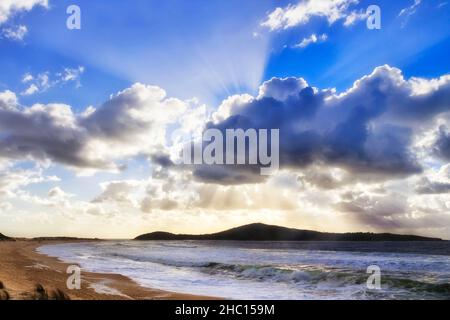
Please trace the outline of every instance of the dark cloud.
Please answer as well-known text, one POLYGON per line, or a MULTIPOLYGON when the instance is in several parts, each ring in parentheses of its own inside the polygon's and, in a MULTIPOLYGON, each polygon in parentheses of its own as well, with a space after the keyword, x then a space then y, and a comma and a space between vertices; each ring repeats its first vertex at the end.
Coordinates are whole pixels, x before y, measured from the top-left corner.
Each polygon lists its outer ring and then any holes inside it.
MULTIPOLYGON (((315 163, 327 164, 343 168, 356 175, 374 175, 385 178, 406 176, 418 173, 422 170, 415 155, 411 150, 412 139, 416 121, 425 122, 442 112, 450 110, 450 79, 445 78, 440 85, 430 90, 426 89, 427 81, 422 82, 420 93, 412 81, 406 81, 399 70, 388 66, 376 68, 373 73, 358 80, 351 89, 340 95, 331 90, 321 90, 310 87, 301 79, 272 79, 262 85, 259 96, 252 99, 230 100, 221 106, 220 114, 227 114, 229 117, 208 125, 221 130, 232 129, 280 129, 280 163, 282 167, 303 168, 315 163)), ((440 139, 438 148, 444 156, 447 151, 447 137, 440 139)), ((210 172, 214 175, 205 178, 214 179, 215 171, 210 172)), ((225 178, 220 174, 220 181, 225 178)))
POLYGON ((0 157, 18 159, 30 157, 40 160, 50 159, 70 166, 74 166, 82 168, 93 167, 107 169, 109 165, 100 159, 91 159, 83 153, 83 149, 87 142, 88 137, 87 132, 78 126, 69 106, 56 104, 46 106, 40 105, 36 105, 24 111, 15 108, 5 109, 0 109, 0 129, 2 133, 0 140, 0 157))
POLYGON ((434 145, 434 151, 437 156, 446 161, 450 161, 450 133, 448 132, 448 128, 445 126, 441 126, 438 132, 436 141, 434 145))
POLYGON ((338 188, 353 182, 352 177, 346 173, 342 173, 338 176, 334 175, 323 167, 314 167, 309 170, 305 170, 302 175, 298 177, 298 180, 304 183, 307 183, 321 189, 328 190, 338 188))
MULTIPOLYGON (((149 87, 139 84, 135 84, 130 88, 118 93, 100 107, 86 117, 79 120, 81 125, 87 129, 91 135, 101 137, 105 139, 111 139, 128 140, 137 134, 148 130, 155 123, 151 117, 143 117, 142 111, 151 112, 150 107, 154 104, 158 104, 165 96, 165 92, 159 88, 153 87, 149 87)), ((157 120, 157 114, 153 119, 157 120)))
POLYGON ((78 169, 121 170, 125 168, 123 164, 116 164, 115 161, 122 158, 143 154, 147 154, 151 147, 158 144, 164 135, 166 122, 176 112, 181 112, 183 103, 175 99, 165 99, 165 92, 160 88, 137 84, 113 96, 97 109, 89 108, 82 115, 73 113, 71 106, 60 104, 53 104, 45 105, 37 104, 27 108, 18 107, 16 96, 11 92, 7 91, 0 94, 0 158, 49 160, 78 169))
POLYGON ((450 183, 445 182, 431 181, 427 178, 422 178, 421 180, 416 187, 415 190, 418 194, 439 194, 450 193, 450 183))
POLYGON ((160 166, 164 168, 169 168, 175 166, 175 163, 171 160, 169 155, 161 153, 156 153, 150 156, 152 163, 160 166))
POLYGON ((245 184, 252 183, 259 183, 265 181, 267 177, 260 174, 260 167, 256 166, 247 166, 215 165, 199 165, 194 167, 193 172, 194 178, 203 182, 227 185, 245 184))

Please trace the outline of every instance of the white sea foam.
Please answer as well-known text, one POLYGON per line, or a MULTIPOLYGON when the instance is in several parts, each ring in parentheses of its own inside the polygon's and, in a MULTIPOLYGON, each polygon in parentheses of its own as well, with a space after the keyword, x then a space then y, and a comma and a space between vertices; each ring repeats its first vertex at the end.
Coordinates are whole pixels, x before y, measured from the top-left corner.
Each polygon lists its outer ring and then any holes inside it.
POLYGON ((116 289, 109 286, 107 285, 110 283, 106 282, 98 282, 94 283, 90 283, 88 287, 93 289, 96 293, 110 295, 117 296, 121 296, 127 298, 131 298, 128 296, 123 294, 123 293, 116 289))

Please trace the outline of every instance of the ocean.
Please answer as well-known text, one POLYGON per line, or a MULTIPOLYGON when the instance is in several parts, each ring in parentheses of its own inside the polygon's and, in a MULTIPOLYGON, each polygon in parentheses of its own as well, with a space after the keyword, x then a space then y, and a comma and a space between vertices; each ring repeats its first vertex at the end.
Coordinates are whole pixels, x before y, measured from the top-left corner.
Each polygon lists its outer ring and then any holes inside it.
POLYGON ((450 241, 438 242, 254 242, 208 241, 103 241, 97 242, 49 245, 42 246, 37 250, 41 253, 58 258, 65 262, 79 264, 85 271, 108 273, 118 273, 129 277, 144 286, 177 292, 220 297, 230 299, 322 299, 330 300, 339 299, 450 299, 450 241), (374 265, 379 267, 381 288, 368 288, 367 281, 371 274, 367 273, 367 268, 374 265))

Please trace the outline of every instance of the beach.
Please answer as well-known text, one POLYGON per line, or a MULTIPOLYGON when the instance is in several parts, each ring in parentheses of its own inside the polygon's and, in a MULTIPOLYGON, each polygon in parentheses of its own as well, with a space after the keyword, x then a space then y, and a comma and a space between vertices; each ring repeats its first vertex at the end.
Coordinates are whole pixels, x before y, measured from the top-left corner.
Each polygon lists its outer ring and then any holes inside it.
POLYGON ((67 290, 66 282, 69 275, 66 271, 69 264, 62 262, 56 258, 50 257, 36 252, 37 248, 44 245, 65 243, 61 241, 46 241, 23 240, 19 241, 0 241, 0 280, 3 284, 4 289, 12 300, 37 299, 43 295, 36 289, 39 285, 43 288, 50 299, 61 298, 61 291, 67 299, 76 300, 131 300, 135 299, 168 300, 187 300, 207 299, 209 298, 197 295, 181 294, 160 290, 145 288, 123 275, 87 272, 82 271, 81 290, 67 290))
POLYGON ((301 242, 205 241, 142 241, 120 240, 84 241, 0 241, 0 280, 5 288, 0 288, 0 298, 5 297, 5 292, 12 299, 131 300, 194 300, 219 298, 223 299, 278 300, 341 300, 416 299, 450 299, 450 245, 447 241, 435 242, 301 242), (69 276, 67 268, 74 265, 79 266, 81 271, 81 290, 68 289, 66 283, 69 276), (367 286, 369 266, 376 266, 380 271, 380 288, 372 289, 367 286))

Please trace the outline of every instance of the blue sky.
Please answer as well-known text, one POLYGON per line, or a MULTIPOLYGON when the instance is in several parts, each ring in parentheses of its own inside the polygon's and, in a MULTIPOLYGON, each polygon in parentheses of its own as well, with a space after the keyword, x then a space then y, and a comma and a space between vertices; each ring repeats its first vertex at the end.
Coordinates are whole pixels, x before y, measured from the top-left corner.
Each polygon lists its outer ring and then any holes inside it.
MULTIPOLYGON (((49 10, 38 6, 30 12, 12 17, 7 24, 26 24, 30 32, 22 42, 0 41, 2 53, 0 87, 21 90, 21 76, 27 72, 38 73, 50 70, 56 72, 67 66, 86 66, 81 88, 58 88, 39 95, 40 102, 60 100, 80 108, 101 103, 111 94, 137 81, 161 86, 174 96, 185 98, 194 96, 204 98, 209 103, 219 103, 223 97, 236 93, 253 93, 260 81, 276 77, 301 76, 317 87, 335 87, 342 90, 350 86, 356 79, 385 63, 401 68, 406 75, 433 77, 449 71, 450 63, 446 54, 450 45, 449 8, 443 0, 424 1, 404 26, 405 18, 397 16, 402 9, 411 5, 412 0, 394 1, 362 1, 353 8, 363 10, 371 4, 378 4, 382 9, 382 30, 368 30, 362 20, 347 28, 340 21, 331 24, 324 17, 313 17, 308 24, 270 33, 260 26, 267 12, 277 6, 287 5, 290 1, 210 1, 207 5, 202 1, 156 1, 134 0, 132 5, 122 1, 112 0, 106 4, 101 1, 50 1, 49 10), (71 4, 79 4, 82 14, 82 30, 68 30, 65 26, 66 8, 71 4), (302 49, 289 48, 313 33, 328 35, 328 40, 302 49), (254 37, 253 32, 258 32, 260 36, 254 37)), ((30 104, 36 96, 22 101, 30 104)))
MULTIPOLYGON (((14 209, 22 214, 6 231, 19 235, 67 233, 73 235, 94 235, 86 225, 101 225, 108 217, 111 230, 102 236, 129 236, 156 227, 178 231, 204 232, 255 220, 315 229, 342 231, 358 230, 412 232, 450 237, 450 229, 436 230, 435 226, 408 220, 408 214, 426 215, 417 205, 426 202, 429 209, 450 216, 448 161, 445 157, 449 103, 445 92, 450 70, 450 0, 359 1, 355 0, 248 0, 211 1, 153 0, 33 0, 29 2, 18 0, 16 6, 0 5, 0 112, 3 102, 9 112, 3 116, 21 118, 16 126, 6 120, 0 126, 0 222, 10 221, 14 209), (291 111, 292 101, 276 101, 284 106, 286 122, 279 124, 281 128, 307 129, 326 135, 321 156, 304 167, 290 164, 280 175, 259 186, 217 186, 214 195, 217 206, 196 207, 205 189, 214 187, 194 180, 193 173, 166 172, 152 161, 152 156, 166 147, 159 139, 171 135, 175 127, 205 125, 210 113, 229 112, 238 104, 242 116, 271 125, 268 101, 274 91, 288 92, 294 82, 298 107, 309 103, 301 77, 326 104, 331 100, 336 111, 318 108, 316 117, 304 122, 304 116, 291 111), (175 217, 158 215, 174 203, 179 203, 173 215, 180 218, 183 206, 197 211, 187 214, 196 227, 184 229, 174 223, 175 217), (271 212, 246 208, 255 198, 259 187, 271 194, 271 212), (381 8, 381 30, 367 29, 365 12, 370 4, 381 8), (310 180, 324 173, 344 179, 326 193, 310 180), (81 10, 81 30, 69 30, 66 26, 68 5, 78 5, 81 10), (419 95, 429 96, 429 112, 415 110, 420 116, 399 115, 398 109, 409 111, 406 105, 397 106, 388 103, 411 104, 411 108, 424 104, 419 95), (232 198, 245 193, 248 199, 230 209, 220 193, 232 198), (278 194, 270 189, 278 180, 289 181, 286 193, 278 194), (36 219, 35 230, 21 230, 24 216, 36 219), (345 218, 322 225, 324 211, 345 218), (286 196, 295 197, 296 209, 285 212, 286 196), (375 116, 351 109, 353 104, 377 111, 375 116), (346 192, 366 188, 349 204, 346 192), (360 152, 365 161, 356 160, 347 147, 360 152), (193 193, 176 189, 188 181, 193 193), (185 112, 169 112, 175 103, 185 112), (144 123, 134 123, 133 112, 137 113, 144 123), (361 216, 355 217, 356 208, 367 208, 361 216), (405 175, 394 179, 393 167, 405 175), (129 225, 127 232, 119 228, 125 219, 129 225), (141 135, 136 134, 134 126, 146 128, 141 135), (300 193, 297 185, 302 178, 306 181, 300 193), (372 89, 384 97, 369 97, 372 89), (348 97, 348 110, 339 104, 348 97), (381 101, 387 105, 373 106, 374 101, 381 101), (152 109, 153 104, 170 109, 152 109), (151 201, 157 208, 145 209, 151 201), (296 123, 289 123, 290 111, 296 123), (231 214, 226 219, 222 215, 224 210, 231 214), (345 92, 359 80, 353 91, 345 92), (385 197, 376 192, 385 188, 385 197), (65 209, 52 214, 58 206, 65 209), (373 211, 386 218, 372 216, 373 211), (363 125, 358 133, 351 130, 363 125), (396 213, 401 206, 403 216, 396 213), (384 84, 391 90, 384 93, 384 84), (327 92, 334 87, 338 93, 327 92), (160 89, 167 93, 162 99, 160 89), (117 214, 124 211, 133 216, 117 214), (428 180, 433 186, 423 186, 428 180)), ((296 132, 285 140, 297 147, 295 156, 310 159, 317 155, 302 154, 316 141, 296 132)))

